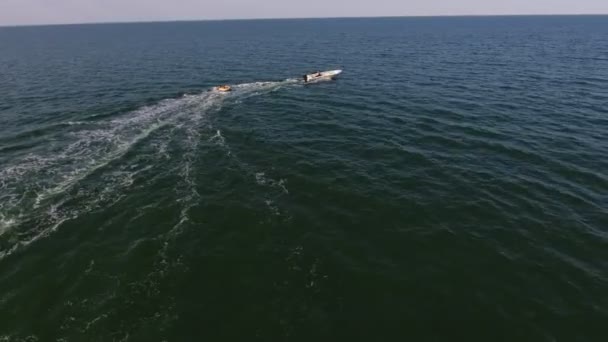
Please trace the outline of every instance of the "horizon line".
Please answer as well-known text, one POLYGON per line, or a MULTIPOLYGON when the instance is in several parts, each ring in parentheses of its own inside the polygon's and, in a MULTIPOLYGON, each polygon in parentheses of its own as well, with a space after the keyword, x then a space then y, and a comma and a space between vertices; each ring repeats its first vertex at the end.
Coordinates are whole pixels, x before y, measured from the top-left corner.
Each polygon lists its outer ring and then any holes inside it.
POLYGON ((129 24, 144 24, 165 23, 212 22, 235 21, 256 21, 289 20, 317 20, 340 19, 387 19, 410 18, 460 18, 491 17, 561 17, 588 16, 608 16, 608 13, 589 13, 567 14, 552 14, 548 13, 546 14, 457 14, 423 15, 409 15, 387 16, 345 16, 335 17, 331 16, 327 17, 273 17, 251 18, 233 18, 211 19, 182 19, 138 20, 87 22, 52 23, 30 24, 0 25, 0 28, 15 28, 38 27, 67 26, 92 25, 129 24))

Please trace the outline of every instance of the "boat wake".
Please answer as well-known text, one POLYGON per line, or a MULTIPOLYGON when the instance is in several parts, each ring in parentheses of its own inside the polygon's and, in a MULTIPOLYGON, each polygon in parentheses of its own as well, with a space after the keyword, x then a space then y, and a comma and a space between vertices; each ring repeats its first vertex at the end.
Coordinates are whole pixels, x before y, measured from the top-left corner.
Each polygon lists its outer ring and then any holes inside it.
MULTIPOLYGON (((182 209, 181 222, 188 221, 188 210, 199 200, 193 170, 196 160, 196 154, 203 132, 214 132, 208 119, 209 114, 220 110, 226 101, 240 101, 247 98, 268 93, 298 82, 294 79, 277 82, 258 82, 235 85, 232 93, 226 94, 210 91, 169 99, 122 114, 76 125, 72 124, 63 125, 63 132, 53 132, 53 139, 43 146, 37 146, 27 155, 0 165, 0 259, 50 234, 67 221, 75 219, 86 213, 109 207, 122 199, 137 178, 149 173, 169 159, 180 158, 178 174, 184 185, 175 187, 180 191, 182 209)), ((223 139, 220 135, 214 139, 223 139)))

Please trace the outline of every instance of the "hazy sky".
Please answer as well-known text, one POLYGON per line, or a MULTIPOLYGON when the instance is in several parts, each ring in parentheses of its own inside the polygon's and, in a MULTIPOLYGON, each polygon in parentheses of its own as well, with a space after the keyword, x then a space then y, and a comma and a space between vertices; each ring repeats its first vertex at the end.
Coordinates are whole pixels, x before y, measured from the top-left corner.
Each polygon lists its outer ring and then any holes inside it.
POLYGON ((179 20, 203 19, 313 17, 372 16, 383 16, 489 14, 608 14, 608 0, 0 0, 0 26, 9 25, 95 22, 179 20))

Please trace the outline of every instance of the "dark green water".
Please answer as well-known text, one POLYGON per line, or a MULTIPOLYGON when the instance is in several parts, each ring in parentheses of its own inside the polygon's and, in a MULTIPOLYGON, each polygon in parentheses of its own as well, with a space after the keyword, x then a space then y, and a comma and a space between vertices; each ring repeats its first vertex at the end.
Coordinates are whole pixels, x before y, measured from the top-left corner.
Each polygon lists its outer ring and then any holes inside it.
POLYGON ((608 17, 490 17, 207 22, 0 28, 0 341, 394 341, 606 341, 608 312, 608 17), (298 77, 307 70, 345 69, 339 81, 303 86, 298 77), (210 87, 224 82, 235 86, 231 94, 209 92, 210 87))

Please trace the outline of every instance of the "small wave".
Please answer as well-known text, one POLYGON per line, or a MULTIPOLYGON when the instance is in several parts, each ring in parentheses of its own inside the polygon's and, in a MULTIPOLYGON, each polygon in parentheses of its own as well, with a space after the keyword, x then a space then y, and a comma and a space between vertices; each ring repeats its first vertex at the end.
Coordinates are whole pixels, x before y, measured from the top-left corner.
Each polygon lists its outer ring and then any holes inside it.
POLYGON ((279 179, 278 181, 267 177, 266 176, 264 172, 259 172, 255 174, 255 178, 258 185, 262 185, 267 186, 279 188, 283 193, 288 194, 289 194, 289 192, 286 186, 286 180, 284 179, 279 179))
POLYGON ((260 173, 256 173, 255 176, 257 184, 261 185, 265 185, 267 184, 267 180, 265 177, 265 173, 263 172, 258 172, 260 173))
POLYGON ((278 206, 271 200, 265 200, 265 203, 268 208, 273 216, 280 216, 280 212, 278 206))
POLYGON ((12 226, 16 224, 16 220, 13 218, 9 219, 5 218, 1 213, 0 215, 0 236, 1 236, 12 226))
POLYGON ((65 122, 66 125, 73 126, 80 125, 84 125, 88 124, 87 122, 75 121, 69 121, 65 122))
POLYGON ((0 342, 35 342, 40 341, 38 337, 34 335, 29 335, 24 337, 11 335, 4 335, 0 336, 0 342))
POLYGON ((221 135, 221 131, 217 129, 216 134, 209 138, 210 143, 211 142, 215 142, 216 141, 218 142, 220 146, 225 146, 225 138, 221 135))
POLYGON ((211 136, 207 141, 212 142, 226 151, 226 155, 232 159, 236 164, 241 169, 246 173, 253 176, 257 184, 263 186, 267 186, 272 188, 276 188, 280 189, 283 194, 289 194, 289 190, 288 190, 286 185, 287 181, 284 179, 279 179, 277 180, 267 177, 265 172, 256 172, 255 168, 243 161, 239 159, 237 155, 233 154, 224 136, 222 135, 220 130, 217 130, 215 135, 211 136))

